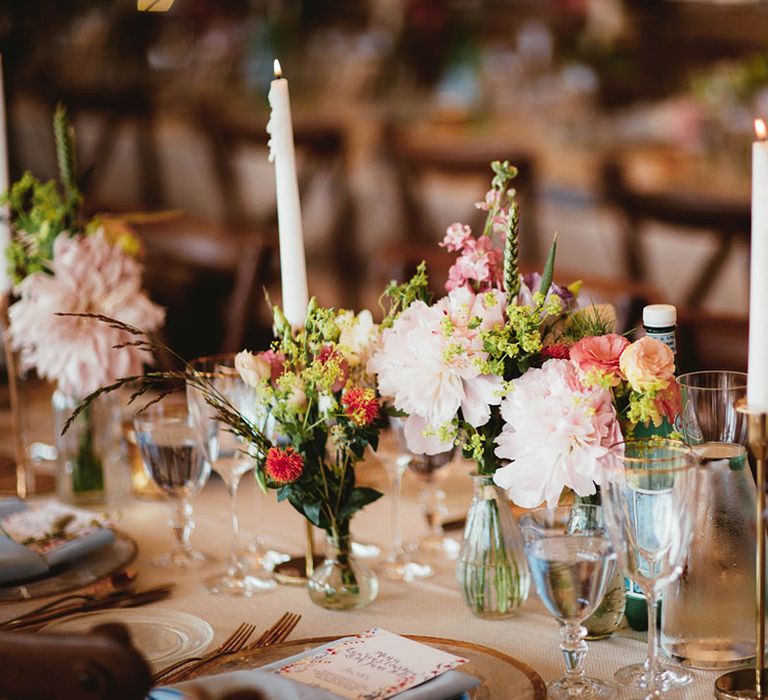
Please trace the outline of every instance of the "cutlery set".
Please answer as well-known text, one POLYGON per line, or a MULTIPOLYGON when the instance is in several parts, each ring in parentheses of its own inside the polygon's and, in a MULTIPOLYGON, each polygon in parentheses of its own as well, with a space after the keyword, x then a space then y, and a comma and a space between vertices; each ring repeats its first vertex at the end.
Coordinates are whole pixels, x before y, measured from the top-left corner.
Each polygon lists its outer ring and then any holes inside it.
POLYGON ((81 613, 107 609, 130 608, 160 601, 169 597, 176 584, 171 583, 143 590, 125 589, 114 589, 104 593, 92 593, 72 594, 57 599, 14 618, 0 622, 0 630, 27 630, 39 627, 50 622, 81 613))
POLYGON ((255 629, 253 624, 242 623, 233 632, 220 646, 207 654, 197 657, 191 657, 178 662, 160 671, 153 676, 154 685, 175 683, 188 678, 196 670, 216 659, 241 652, 269 646, 280 643, 286 640, 301 619, 300 614, 286 612, 254 642, 248 644, 255 629))

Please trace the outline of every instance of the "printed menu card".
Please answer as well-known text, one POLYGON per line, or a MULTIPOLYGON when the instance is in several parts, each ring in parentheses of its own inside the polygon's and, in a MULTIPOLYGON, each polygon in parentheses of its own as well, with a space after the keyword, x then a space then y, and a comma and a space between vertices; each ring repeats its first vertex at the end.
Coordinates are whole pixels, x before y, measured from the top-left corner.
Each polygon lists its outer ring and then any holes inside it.
POLYGON ((378 628, 373 628, 361 634, 331 643, 315 654, 301 658, 276 670, 278 674, 301 683, 333 692, 342 697, 354 700, 383 700, 434 678, 467 662, 467 660, 378 628))

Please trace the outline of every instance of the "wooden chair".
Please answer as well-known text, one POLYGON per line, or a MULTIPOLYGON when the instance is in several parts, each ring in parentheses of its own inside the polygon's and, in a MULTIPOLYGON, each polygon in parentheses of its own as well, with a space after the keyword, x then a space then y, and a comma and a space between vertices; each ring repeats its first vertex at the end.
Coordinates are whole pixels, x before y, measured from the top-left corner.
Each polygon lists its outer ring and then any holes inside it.
POLYGON ((81 165, 86 167, 81 183, 85 199, 91 209, 101 211, 112 208, 109 203, 95 203, 94 195, 99 176, 108 166, 114 156, 114 148, 121 130, 128 127, 132 133, 139 178, 139 206, 145 210, 152 210, 165 206, 164 178, 155 131, 157 112, 154 96, 148 86, 115 87, 101 85, 96 88, 48 88, 48 99, 52 111, 58 101, 68 108, 73 124, 81 114, 97 117, 98 132, 92 152, 81 154, 81 165))
POLYGON ((749 241, 750 223, 750 209, 748 204, 741 205, 705 197, 695 197, 669 192, 648 194, 634 190, 628 183, 623 170, 616 161, 608 161, 603 166, 602 178, 604 198, 624 215, 625 223, 622 233, 627 273, 634 282, 648 283, 647 268, 643 246, 643 237, 647 222, 653 222, 670 225, 678 228, 682 234, 698 234, 704 231, 711 231, 716 234, 718 242, 717 248, 708 258, 697 274, 693 283, 684 295, 682 306, 689 309, 699 309, 711 290, 731 251, 738 240, 749 241))
MULTIPOLYGON (((297 156, 299 189, 306 204, 306 196, 322 177, 328 177, 331 185, 333 211, 331 216, 329 240, 320 255, 312 255, 310 262, 318 262, 332 268, 343 286, 344 304, 355 307, 361 273, 353 228, 353 202, 348 184, 346 134, 339 124, 316 121, 309 122, 299 119, 294 122, 294 139, 297 156)), ((247 194, 237 176, 235 158, 243 147, 266 148, 268 138, 265 121, 261 118, 254 119, 249 113, 223 111, 220 104, 204 104, 197 105, 195 118, 200 132, 206 140, 211 166, 225 210, 225 225, 234 230, 256 230, 264 232, 269 245, 267 253, 270 260, 265 267, 275 275, 277 271, 277 213, 275 207, 267 211, 257 221, 247 215, 244 200, 247 194)))
POLYGON ((237 351, 243 348, 254 305, 260 303, 260 281, 264 279, 267 247, 262 236, 252 233, 239 234, 183 215, 134 226, 146 249, 145 284, 152 299, 173 311, 168 314, 164 331, 166 341, 187 360, 195 356, 237 351))
POLYGON ((683 311, 678 320, 678 368, 682 372, 716 369, 740 371, 747 371, 748 345, 748 318, 710 314, 694 311, 683 311))
POLYGON ((0 632, 0 656, 2 663, 0 674, 0 696, 5 700, 142 700, 151 686, 151 674, 147 663, 132 645, 127 631, 120 625, 110 624, 96 627, 89 635, 0 632))

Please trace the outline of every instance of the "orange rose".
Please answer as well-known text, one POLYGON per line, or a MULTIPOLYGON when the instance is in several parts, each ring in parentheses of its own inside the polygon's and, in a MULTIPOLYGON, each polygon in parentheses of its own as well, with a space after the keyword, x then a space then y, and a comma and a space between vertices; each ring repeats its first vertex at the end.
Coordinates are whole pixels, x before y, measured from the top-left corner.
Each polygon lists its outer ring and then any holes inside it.
POLYGON ((664 389, 675 377, 674 355, 669 347, 660 341, 649 337, 643 337, 626 348, 621 355, 619 363, 621 371, 627 379, 632 389, 638 392, 664 389))

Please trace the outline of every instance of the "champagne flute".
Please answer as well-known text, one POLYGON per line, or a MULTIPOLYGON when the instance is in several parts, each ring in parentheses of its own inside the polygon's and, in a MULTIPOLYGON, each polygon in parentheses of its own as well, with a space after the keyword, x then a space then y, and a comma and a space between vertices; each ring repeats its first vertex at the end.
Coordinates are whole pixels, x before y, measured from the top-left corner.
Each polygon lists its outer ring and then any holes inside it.
MULTIPOLYGON (((248 597, 277 587, 274 578, 266 569, 247 571, 239 555, 239 521, 237 505, 237 493, 242 477, 254 468, 254 458, 248 453, 246 444, 231 432, 229 427, 216 419, 214 409, 207 402, 202 390, 188 381, 187 386, 187 401, 193 425, 211 466, 221 477, 227 488, 230 501, 232 532, 232 541, 227 570, 206 579, 203 584, 209 592, 248 597), (208 434, 213 434, 216 440, 207 440, 208 434)), ((236 410, 252 422, 257 412, 258 398, 254 389, 244 382, 234 366, 234 354, 229 354, 196 359, 190 363, 191 369, 236 410)))
MULTIPOLYGON (((175 502, 175 511, 169 523, 176 540, 174 548, 154 560, 155 564, 164 568, 184 569, 198 566, 206 560, 206 555, 193 549, 189 540, 194 527, 193 512, 190 500, 205 485, 210 473, 210 465, 192 426, 186 403, 167 397, 138 413, 134 420, 136 438, 147 473, 160 490, 175 502)), ((215 441, 212 431, 206 437, 206 441, 215 441)))
POLYGON ((616 565, 616 552, 605 527, 602 507, 577 503, 569 506, 536 509, 524 515, 520 520, 529 567, 540 599, 551 614, 562 624, 560 648, 565 658, 566 675, 548 684, 548 697, 556 699, 577 698, 607 698, 614 694, 614 688, 610 683, 586 676, 582 665, 588 648, 585 638, 587 631, 582 623, 590 616, 602 601, 616 565))
POLYGON ((404 547, 401 514, 400 510, 402 499, 402 478, 414 456, 405 448, 403 420, 399 418, 390 418, 390 436, 394 442, 395 455, 385 454, 383 459, 391 490, 391 523, 393 542, 392 549, 384 564, 382 571, 383 575, 389 579, 410 582, 417 579, 431 576, 433 572, 432 568, 428 565, 413 561, 404 547))
MULTIPOLYGON (((692 537, 701 472, 699 460, 688 446, 675 440, 648 438, 628 441, 615 445, 604 460, 603 501, 609 530, 625 575, 637 583, 646 597, 648 606, 648 620, 655 623, 657 604, 661 590, 680 576, 692 537)), ((648 656, 646 662, 621 668, 615 674, 616 681, 626 687, 644 689, 646 699, 663 697, 666 692, 678 689, 691 681, 691 676, 680 666, 661 662, 658 658, 657 624, 648 624, 648 656)))

